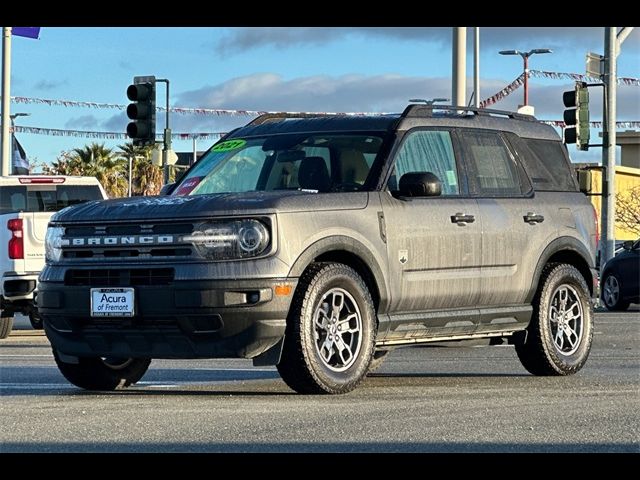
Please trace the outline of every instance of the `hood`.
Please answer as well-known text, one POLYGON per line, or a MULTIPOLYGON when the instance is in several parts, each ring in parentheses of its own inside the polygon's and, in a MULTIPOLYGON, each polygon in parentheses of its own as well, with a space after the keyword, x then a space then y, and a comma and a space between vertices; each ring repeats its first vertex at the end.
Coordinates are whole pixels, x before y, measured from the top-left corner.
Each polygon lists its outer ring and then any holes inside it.
POLYGON ((51 222, 114 222, 134 220, 162 220, 196 218, 219 216, 249 215, 306 211, 358 209, 367 207, 368 199, 368 192, 330 193, 322 194, 299 191, 278 191, 276 192, 253 192, 182 196, 163 196, 137 197, 89 202, 63 209, 52 217, 51 222))

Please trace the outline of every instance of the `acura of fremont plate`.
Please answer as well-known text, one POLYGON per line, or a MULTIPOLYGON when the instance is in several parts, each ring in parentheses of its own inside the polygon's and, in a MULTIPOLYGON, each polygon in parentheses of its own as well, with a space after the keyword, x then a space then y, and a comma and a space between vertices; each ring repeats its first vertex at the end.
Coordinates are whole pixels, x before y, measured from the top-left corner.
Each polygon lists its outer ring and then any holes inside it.
POLYGON ((91 317, 130 317, 134 315, 134 301, 135 293, 133 288, 91 288, 91 317))

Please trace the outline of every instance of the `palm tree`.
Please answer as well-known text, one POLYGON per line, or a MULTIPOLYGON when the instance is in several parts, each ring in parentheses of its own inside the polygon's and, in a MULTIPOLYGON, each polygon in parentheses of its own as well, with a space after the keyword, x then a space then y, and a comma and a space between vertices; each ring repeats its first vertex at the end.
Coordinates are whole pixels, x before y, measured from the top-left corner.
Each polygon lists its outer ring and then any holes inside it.
POLYGON ((132 142, 128 142, 123 145, 118 146, 120 155, 127 162, 129 158, 133 158, 132 187, 132 195, 157 195, 161 189, 163 177, 161 168, 152 164, 151 161, 153 146, 136 146, 132 142), (138 157, 144 157, 142 160, 138 157))
POLYGON ((82 175, 96 177, 108 193, 110 197, 121 197, 126 195, 127 191, 126 168, 126 163, 122 158, 117 158, 112 149, 104 147, 104 144, 98 144, 94 142, 81 148, 75 148, 69 154, 64 164, 70 171, 77 172, 82 175))

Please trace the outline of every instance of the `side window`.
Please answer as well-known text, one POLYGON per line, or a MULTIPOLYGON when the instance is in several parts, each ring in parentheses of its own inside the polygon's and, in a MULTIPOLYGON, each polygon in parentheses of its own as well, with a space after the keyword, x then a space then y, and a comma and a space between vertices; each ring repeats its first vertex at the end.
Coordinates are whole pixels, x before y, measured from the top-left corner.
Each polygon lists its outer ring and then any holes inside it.
POLYGON ((515 160, 498 133, 485 131, 462 131, 466 153, 466 160, 470 185, 474 192, 480 195, 492 196, 521 195, 523 190, 517 164, 515 160))
POLYGON ((525 144, 517 149, 522 151, 522 162, 530 177, 536 190, 546 191, 577 191, 576 185, 574 179, 574 174, 566 153, 566 147, 559 141, 546 140, 523 138, 521 143, 525 144))
POLYGON ((442 184, 442 196, 459 195, 460 191, 454 151, 450 131, 427 131, 416 131, 408 134, 396 156, 394 170, 388 184, 390 190, 395 190, 402 175, 412 172, 431 172, 439 178, 442 184))

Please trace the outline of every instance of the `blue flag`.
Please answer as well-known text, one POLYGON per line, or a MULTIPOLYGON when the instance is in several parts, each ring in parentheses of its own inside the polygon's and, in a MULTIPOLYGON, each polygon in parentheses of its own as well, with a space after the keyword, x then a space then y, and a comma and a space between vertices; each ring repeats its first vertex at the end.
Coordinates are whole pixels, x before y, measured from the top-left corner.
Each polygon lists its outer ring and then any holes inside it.
POLYGON ((40 27, 12 27, 12 35, 25 37, 29 38, 38 39, 39 37, 40 27))

